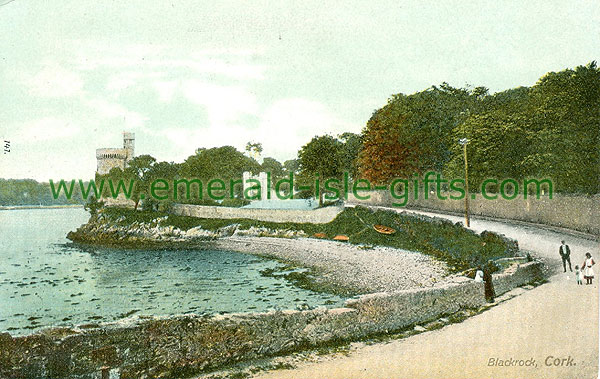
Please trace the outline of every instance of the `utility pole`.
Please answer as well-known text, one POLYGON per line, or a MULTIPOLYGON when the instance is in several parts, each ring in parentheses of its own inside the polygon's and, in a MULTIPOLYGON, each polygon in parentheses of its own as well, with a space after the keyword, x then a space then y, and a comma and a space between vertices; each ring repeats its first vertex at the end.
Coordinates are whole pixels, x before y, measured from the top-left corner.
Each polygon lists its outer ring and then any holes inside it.
POLYGON ((470 227, 469 204, 469 196, 470 198, 468 183, 468 166, 467 149, 467 145, 469 142, 468 138, 463 138, 458 141, 463 147, 464 156, 465 170, 465 193, 466 191, 465 198, 465 223, 466 227, 470 227))

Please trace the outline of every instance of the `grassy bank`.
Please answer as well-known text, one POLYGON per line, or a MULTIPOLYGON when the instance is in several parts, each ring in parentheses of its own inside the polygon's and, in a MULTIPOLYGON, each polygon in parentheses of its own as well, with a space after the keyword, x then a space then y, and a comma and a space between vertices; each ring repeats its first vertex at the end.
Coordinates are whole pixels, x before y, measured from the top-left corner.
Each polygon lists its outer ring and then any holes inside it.
POLYGON ((386 246, 421 252, 447 263, 453 271, 459 271, 478 266, 491 260, 514 255, 517 249, 495 233, 484 232, 480 235, 462 227, 462 225, 439 219, 432 219, 427 217, 381 210, 373 210, 362 207, 344 209, 333 221, 325 224, 291 223, 278 223, 244 219, 205 219, 154 212, 143 212, 117 208, 104 208, 104 215, 117 224, 125 226, 137 222, 150 222, 159 217, 167 216, 166 220, 161 222, 162 227, 168 225, 184 230, 196 227, 213 231, 236 223, 241 230, 257 227, 282 230, 300 230, 311 236, 317 233, 322 233, 329 239, 340 234, 348 236, 350 243, 371 246, 386 246), (393 235, 383 235, 372 229, 375 224, 386 225, 397 230, 393 235))

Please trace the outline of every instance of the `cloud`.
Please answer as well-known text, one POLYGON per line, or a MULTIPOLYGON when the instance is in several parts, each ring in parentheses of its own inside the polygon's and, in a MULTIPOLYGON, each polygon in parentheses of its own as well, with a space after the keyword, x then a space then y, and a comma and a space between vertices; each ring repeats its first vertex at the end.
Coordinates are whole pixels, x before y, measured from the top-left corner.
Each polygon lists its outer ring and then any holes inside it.
MULTIPOLYGON (((169 160, 181 161, 194 152, 196 148, 203 147, 208 148, 229 145, 236 147, 239 151, 244 151, 245 145, 248 141, 255 141, 263 144, 263 156, 270 156, 282 161, 295 158, 298 150, 316 135, 331 134, 336 135, 349 130, 355 129, 332 113, 324 104, 316 101, 300 98, 290 98, 277 101, 263 110, 258 110, 254 105, 250 108, 258 119, 258 123, 251 128, 245 124, 229 120, 212 118, 209 127, 192 129, 177 127, 166 128, 154 134, 155 137, 166 139, 176 146, 168 157, 169 160), (221 122, 216 124, 212 122, 221 122)), ((199 103, 208 103, 209 113, 217 111, 221 117, 220 111, 227 115, 228 107, 243 104, 245 97, 234 91, 201 86, 198 84, 194 89, 203 88, 193 93, 199 103), (217 105, 210 103, 207 98, 215 101, 217 105), (218 107, 225 103, 224 109, 218 107)))
POLYGON ((91 52, 74 59, 73 64, 79 69, 85 71, 96 70, 100 68, 108 68, 119 71, 133 69, 139 72, 153 72, 158 73, 171 72, 175 70, 184 70, 192 71, 194 75, 213 76, 221 76, 236 80, 263 79, 266 71, 266 66, 253 62, 258 55, 263 54, 263 50, 241 49, 211 49, 188 51, 184 53, 162 46, 133 45, 115 50, 111 48, 104 49, 100 52, 91 52))
POLYGON ((264 154, 288 159, 293 158, 300 147, 309 142, 315 134, 323 135, 328 133, 336 135, 353 128, 338 118, 323 104, 319 102, 300 98, 290 98, 277 101, 270 106, 264 113, 254 139, 263 143, 264 154))
POLYGON ((107 78, 106 90, 113 95, 119 95, 123 90, 148 83, 153 80, 167 75, 164 73, 150 71, 142 68, 141 70, 124 70, 111 75, 107 78))
POLYGON ((30 78, 25 80, 29 87, 31 94, 46 97, 66 97, 81 94, 83 86, 83 81, 78 73, 66 69, 54 63, 52 63, 45 66, 38 72, 30 78))
POLYGON ((167 103, 171 101, 179 84, 177 81, 154 81, 154 86, 159 96, 159 101, 163 102, 167 102, 167 103))
POLYGON ((111 102, 98 98, 93 98, 91 99, 85 99, 84 102, 87 106, 93 109, 97 114, 103 118, 112 119, 120 119, 123 125, 127 127, 142 130, 144 129, 144 124, 148 119, 147 117, 137 112, 129 110, 120 104, 111 102))
POLYGON ((56 117, 49 116, 27 122, 20 128, 17 134, 18 138, 23 141, 36 142, 46 141, 69 138, 72 137, 80 132, 80 128, 72 122, 56 117))
POLYGON ((188 80, 183 85, 183 93, 185 97, 194 103, 205 107, 209 118, 210 127, 219 128, 237 122, 242 115, 256 115, 258 111, 258 107, 255 96, 241 86, 225 86, 212 84, 197 80, 188 80))
POLYGON ((253 134, 250 130, 238 125, 228 125, 221 128, 193 129, 176 128, 178 127, 164 129, 159 132, 152 133, 155 137, 168 140, 173 146, 170 153, 165 154, 159 159, 163 160, 182 161, 194 153, 196 149, 202 147, 207 148, 218 147, 228 145, 236 147, 240 151, 244 151, 245 144, 252 139, 253 134))

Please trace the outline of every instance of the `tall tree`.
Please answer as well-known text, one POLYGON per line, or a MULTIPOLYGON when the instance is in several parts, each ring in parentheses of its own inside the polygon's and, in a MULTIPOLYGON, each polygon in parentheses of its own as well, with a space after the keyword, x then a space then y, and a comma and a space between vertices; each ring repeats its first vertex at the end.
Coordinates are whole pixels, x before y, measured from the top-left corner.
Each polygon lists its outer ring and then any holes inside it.
POLYGON ((358 169, 358 156, 360 151, 362 147, 362 143, 361 136, 358 134, 346 132, 338 136, 341 143, 340 149, 342 170, 348 172, 352 178, 357 177, 358 169))
POLYGON ((337 139, 329 135, 315 137, 300 149, 298 156, 300 163, 300 180, 304 180, 312 185, 314 190, 319 190, 319 205, 323 206, 323 192, 325 180, 332 178, 340 178, 343 173, 343 158, 341 148, 341 142, 337 139), (319 187, 314 187, 317 177, 319 180, 319 187))
POLYGON ((391 97, 386 106, 374 112, 362 133, 363 146, 358 159, 360 174, 370 180, 378 183, 387 182, 396 177, 407 177, 415 173, 419 174, 431 170, 441 171, 451 158, 454 141, 452 132, 468 115, 478 113, 482 108, 487 92, 486 88, 478 87, 471 91, 465 89, 455 88, 444 83, 438 87, 434 86, 427 90, 411 95, 398 94, 391 97))
POLYGON ((283 166, 280 162, 273 158, 269 157, 265 157, 261 166, 261 170, 264 172, 270 173, 272 178, 276 179, 280 178, 284 176, 284 170, 283 166))

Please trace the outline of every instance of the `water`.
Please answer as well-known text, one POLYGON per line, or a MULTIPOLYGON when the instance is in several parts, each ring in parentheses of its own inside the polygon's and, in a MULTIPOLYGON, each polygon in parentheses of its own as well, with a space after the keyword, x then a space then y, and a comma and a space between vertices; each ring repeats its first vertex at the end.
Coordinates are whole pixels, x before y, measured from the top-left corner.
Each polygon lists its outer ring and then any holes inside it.
POLYGON ((8 331, 13 335, 23 335, 48 326, 67 326, 117 320, 132 314, 147 315, 167 315, 187 313, 203 314, 255 311, 265 311, 271 309, 294 309, 303 304, 313 307, 322 305, 341 306, 344 300, 336 295, 316 293, 295 286, 282 277, 264 277, 259 272, 266 269, 279 269, 284 266, 278 262, 246 254, 222 251, 183 251, 175 250, 153 251, 79 247, 70 243, 65 237, 67 233, 87 221, 88 215, 84 209, 37 209, 0 211, 0 331, 8 331))

